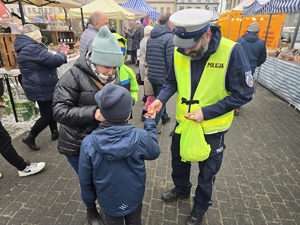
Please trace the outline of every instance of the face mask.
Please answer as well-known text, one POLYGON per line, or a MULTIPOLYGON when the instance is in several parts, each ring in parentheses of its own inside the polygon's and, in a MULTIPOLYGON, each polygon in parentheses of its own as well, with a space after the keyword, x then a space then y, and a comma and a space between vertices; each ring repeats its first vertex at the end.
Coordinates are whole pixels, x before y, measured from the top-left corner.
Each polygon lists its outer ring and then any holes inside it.
POLYGON ((117 76, 118 78, 117 74, 117 70, 116 73, 114 75, 110 76, 105 75, 99 72, 96 67, 91 61, 91 50, 90 52, 86 54, 86 57, 87 63, 90 68, 97 77, 101 82, 101 83, 105 85, 105 84, 110 83, 117 83, 118 81, 117 76))
POLYGON ((110 83, 114 83, 114 82, 116 79, 116 74, 112 75, 113 76, 108 76, 103 74, 99 72, 97 73, 99 74, 96 74, 99 79, 101 82, 101 83, 105 84, 110 83))

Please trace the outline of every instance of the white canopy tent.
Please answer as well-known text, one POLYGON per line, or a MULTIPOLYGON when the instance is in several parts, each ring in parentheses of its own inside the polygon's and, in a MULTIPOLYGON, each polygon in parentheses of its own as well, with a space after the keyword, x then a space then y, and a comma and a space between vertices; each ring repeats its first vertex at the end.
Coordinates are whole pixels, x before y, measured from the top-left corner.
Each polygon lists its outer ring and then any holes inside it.
POLYGON ((38 7, 43 6, 61 7, 68 8, 74 7, 78 7, 78 8, 82 7, 82 4, 80 0, 54 0, 56 1, 50 0, 0 0, 5 4, 12 4, 18 2, 21 16, 23 25, 25 22, 25 17, 24 15, 22 3, 24 4, 28 4, 38 6, 38 7))
POLYGON ((135 14, 128 11, 119 5, 113 0, 96 0, 94 1, 89 3, 83 6, 82 5, 82 9, 73 8, 69 10, 68 14, 70 18, 83 18, 87 18, 94 12, 98 10, 99 10, 107 15, 109 19, 124 20, 131 20, 135 19, 135 14))

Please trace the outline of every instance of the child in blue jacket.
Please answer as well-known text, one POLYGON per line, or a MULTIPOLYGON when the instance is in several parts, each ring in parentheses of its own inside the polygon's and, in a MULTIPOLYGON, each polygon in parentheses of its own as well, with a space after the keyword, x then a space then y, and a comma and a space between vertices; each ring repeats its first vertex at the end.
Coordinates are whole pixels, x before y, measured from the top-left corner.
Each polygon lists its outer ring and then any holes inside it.
POLYGON ((145 191, 146 173, 144 160, 154 160, 160 155, 160 148, 157 141, 157 134, 155 120, 155 116, 145 119, 144 130, 140 129, 128 124, 128 120, 130 116, 132 104, 132 98, 129 92, 126 88, 112 84, 108 84, 94 96, 102 117, 99 128, 89 135, 82 141, 80 153, 79 166, 79 175, 82 199, 87 208, 93 208, 97 198, 101 208, 105 215, 107 225, 116 224, 124 224, 141 225, 141 221, 142 203, 145 191))

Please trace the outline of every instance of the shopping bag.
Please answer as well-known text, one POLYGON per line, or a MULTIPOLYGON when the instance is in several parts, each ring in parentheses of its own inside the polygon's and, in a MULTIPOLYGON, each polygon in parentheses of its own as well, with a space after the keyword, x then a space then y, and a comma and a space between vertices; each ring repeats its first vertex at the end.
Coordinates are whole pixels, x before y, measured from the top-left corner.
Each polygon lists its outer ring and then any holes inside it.
POLYGON ((201 123, 198 123, 194 121, 186 119, 178 125, 174 133, 181 134, 180 143, 180 155, 182 159, 183 162, 190 161, 202 161, 206 160, 209 156, 211 149, 210 145, 206 142, 204 135, 203 129, 201 123))
MULTIPOLYGON (((32 119, 37 115, 39 114, 39 110, 35 102, 32 101, 27 99, 26 97, 21 91, 17 90, 17 91, 13 93, 13 95, 14 103, 18 120, 20 122, 28 121, 32 119)), ((13 112, 12 104, 8 96, 4 94, 3 98, 5 102, 6 111, 8 115, 12 114, 13 112)))

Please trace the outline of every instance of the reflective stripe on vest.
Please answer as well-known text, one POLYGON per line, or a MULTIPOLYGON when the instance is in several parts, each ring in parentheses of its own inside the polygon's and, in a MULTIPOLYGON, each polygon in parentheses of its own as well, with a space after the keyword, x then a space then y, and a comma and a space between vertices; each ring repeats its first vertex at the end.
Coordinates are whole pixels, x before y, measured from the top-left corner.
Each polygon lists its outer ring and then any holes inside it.
MULTIPOLYGON (((176 109, 176 119, 179 123, 185 120, 184 115, 189 112, 211 105, 223 99, 230 94, 225 90, 225 80, 228 64, 232 50, 236 43, 225 38, 221 38, 219 46, 216 52, 210 56, 206 64, 199 83, 192 100, 191 97, 191 61, 189 56, 186 56, 178 52, 176 47, 174 53, 174 66, 178 89, 176 109), (192 101, 190 105, 182 102, 183 99, 187 99, 188 101, 192 101)), ((215 133, 229 129, 233 119, 233 111, 232 111, 213 119, 203 121, 202 125, 205 134, 210 134, 215 133)))

